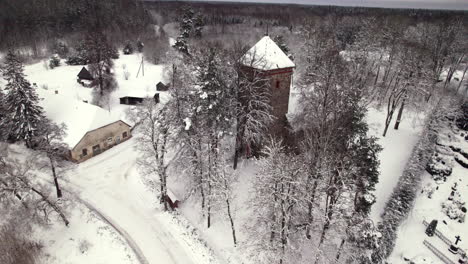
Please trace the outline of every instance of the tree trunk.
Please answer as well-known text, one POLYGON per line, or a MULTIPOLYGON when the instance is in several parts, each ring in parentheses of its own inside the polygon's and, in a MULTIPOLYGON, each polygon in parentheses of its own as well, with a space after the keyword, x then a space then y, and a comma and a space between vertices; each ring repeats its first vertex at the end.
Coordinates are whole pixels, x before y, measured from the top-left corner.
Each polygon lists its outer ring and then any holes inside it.
POLYGON ((398 130, 400 124, 403 111, 405 103, 405 98, 404 98, 401 104, 397 117, 394 128, 396 130, 398 130))
POLYGON ((66 226, 70 225, 69 224, 69 221, 57 205, 52 202, 42 193, 38 190, 32 187, 29 187, 32 191, 40 196, 42 200, 48 204, 56 213, 58 213, 61 218, 66 226))
POLYGON ((313 185, 311 198, 308 204, 308 223, 306 227, 306 235, 307 239, 311 239, 311 226, 314 219, 313 216, 313 204, 315 200, 315 197, 318 184, 318 180, 315 180, 313 185))
POLYGON ((457 92, 458 94, 461 87, 467 71, 468 71, 468 63, 467 63, 464 70, 463 74, 460 80, 459 79, 459 83, 457 88, 457 92))
MULTIPOLYGON (((234 223, 230 207, 230 202, 228 196, 226 199, 227 211, 231 226, 232 234, 232 235, 234 246, 238 245, 237 244, 236 232, 234 223)), ((225 181, 225 185, 227 188, 227 184, 225 181)))
POLYGON ((337 263, 338 262, 343 248, 344 248, 344 243, 345 245, 346 240, 347 239, 343 238, 337 251, 337 254, 335 259, 337 263))
POLYGON ((58 181, 58 177, 57 177, 55 165, 53 160, 52 157, 49 157, 49 159, 53 176, 55 186, 56 190, 57 198, 61 198, 62 196, 62 192, 59 185, 58 181))

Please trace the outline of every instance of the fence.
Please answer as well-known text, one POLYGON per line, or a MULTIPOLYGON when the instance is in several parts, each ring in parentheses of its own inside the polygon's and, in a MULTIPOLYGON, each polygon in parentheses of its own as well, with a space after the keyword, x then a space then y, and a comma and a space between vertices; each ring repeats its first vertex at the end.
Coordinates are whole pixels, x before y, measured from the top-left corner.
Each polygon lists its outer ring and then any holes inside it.
POLYGON ((430 243, 426 240, 424 240, 423 244, 431 251, 441 260, 446 264, 457 264, 451 260, 447 257, 440 251, 430 243))

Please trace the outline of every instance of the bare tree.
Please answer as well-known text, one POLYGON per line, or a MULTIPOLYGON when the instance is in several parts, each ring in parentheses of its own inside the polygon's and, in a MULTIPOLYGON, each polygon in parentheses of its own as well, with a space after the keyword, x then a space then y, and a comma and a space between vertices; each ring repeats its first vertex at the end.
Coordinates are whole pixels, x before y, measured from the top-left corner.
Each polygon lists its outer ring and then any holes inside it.
POLYGON ((47 119, 45 119, 41 126, 41 137, 37 141, 37 149, 46 155, 48 160, 48 166, 51 170, 56 190, 57 198, 62 198, 62 190, 60 189, 57 170, 64 166, 64 160, 67 154, 68 149, 67 145, 63 142, 63 138, 66 133, 66 128, 65 124, 58 125, 47 119))
POLYGON ((159 195, 160 203, 164 205, 164 209, 168 211, 167 194, 167 180, 168 176, 167 169, 171 160, 168 156, 168 151, 171 140, 173 140, 170 127, 170 113, 168 112, 169 108, 166 106, 161 106, 155 103, 154 99, 148 99, 143 103, 145 104, 138 109, 137 115, 140 119, 140 123, 138 129, 140 132, 139 136, 137 137, 138 143, 137 147, 141 154, 141 157, 138 161, 139 168, 147 175, 149 182, 153 185, 159 185, 160 192, 159 195), (153 177, 159 177, 156 182, 153 177))
POLYGON ((25 163, 20 161, 6 158, 3 157, 8 157, 8 149, 0 161, 1 170, 0 172, 2 176, 0 180, 0 197, 8 199, 6 201, 11 202, 11 198, 15 198, 19 201, 36 215, 43 212, 43 218, 47 221, 51 211, 56 213, 62 220, 67 227, 69 222, 58 202, 50 198, 45 188, 39 183, 34 181, 34 176, 33 169, 34 163, 30 162, 25 163))

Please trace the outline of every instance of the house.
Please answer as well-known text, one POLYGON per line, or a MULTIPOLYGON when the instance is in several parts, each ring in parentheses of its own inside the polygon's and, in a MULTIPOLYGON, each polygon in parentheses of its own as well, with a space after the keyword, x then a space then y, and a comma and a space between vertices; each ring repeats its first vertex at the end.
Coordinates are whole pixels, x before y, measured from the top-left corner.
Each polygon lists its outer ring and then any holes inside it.
POLYGON ((100 107, 77 100, 52 93, 44 97, 40 104, 44 109, 46 116, 54 122, 59 124, 64 123, 67 128, 63 142, 67 144, 69 148, 69 159, 76 162, 81 162, 97 155, 114 146, 131 138, 131 126, 100 107))
POLYGON ((82 67, 81 71, 78 73, 77 78, 77 82, 86 87, 90 87, 92 82, 94 79, 94 78, 88 70, 84 67, 82 67))
POLYGON ((84 67, 82 67, 81 71, 78 73, 77 78, 80 80, 84 80, 93 81, 94 79, 90 72, 84 67))
MULTIPOLYGON (((138 96, 134 95, 136 96, 127 96, 121 97, 119 98, 120 102, 120 104, 129 105, 138 105, 143 103, 144 99, 150 98, 151 97, 142 95, 138 96)), ((153 96, 155 103, 159 103, 159 93, 155 93, 153 96)))
POLYGON ((156 90, 159 91, 168 91, 169 87, 170 86, 163 84, 165 83, 159 82, 158 82, 156 86, 156 90))
POLYGON ((288 113, 290 91, 295 65, 294 63, 279 47, 269 36, 264 36, 261 40, 254 45, 240 60, 242 73, 249 78, 253 78, 257 76, 267 81, 267 86, 270 90, 271 98, 271 105, 273 109, 273 113, 276 118, 270 130, 272 134, 281 135, 285 133, 285 127, 287 124, 286 114, 288 113))

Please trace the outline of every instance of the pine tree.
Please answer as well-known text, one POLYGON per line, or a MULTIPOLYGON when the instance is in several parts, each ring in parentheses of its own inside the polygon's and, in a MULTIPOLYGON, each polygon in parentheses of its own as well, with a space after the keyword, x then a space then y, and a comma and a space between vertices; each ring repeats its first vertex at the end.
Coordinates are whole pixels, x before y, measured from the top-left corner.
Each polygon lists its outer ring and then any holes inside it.
POLYGON ((7 93, 5 100, 5 118, 2 122, 2 128, 7 132, 6 138, 13 142, 25 140, 27 147, 32 147, 32 140, 37 136, 38 128, 44 117, 42 108, 39 104, 39 98, 36 92, 29 82, 26 80, 22 64, 16 55, 11 51, 9 51, 6 57, 3 69, 3 77, 7 82, 5 89, 7 93))
POLYGON ((285 41, 283 36, 282 35, 278 35, 274 37, 274 40, 275 42, 285 54, 289 56, 289 54, 290 50, 285 41))
POLYGON ((185 38, 189 38, 193 29, 193 24, 194 12, 190 7, 186 7, 182 10, 183 14, 183 15, 180 21, 180 26, 179 24, 181 35, 181 36, 185 38))
POLYGON ((205 23, 204 22, 204 18, 199 12, 195 17, 193 26, 194 30, 194 37, 197 38, 201 38, 202 36, 203 27, 205 23))
MULTIPOLYGON (((2 132, 6 130, 2 127, 2 126, 4 118, 5 118, 6 110, 4 106, 4 103, 5 97, 2 89, 0 87, 0 140, 1 142, 4 138, 4 136, 2 132)), ((1 71, 1 67, 0 69, 1 71)))

